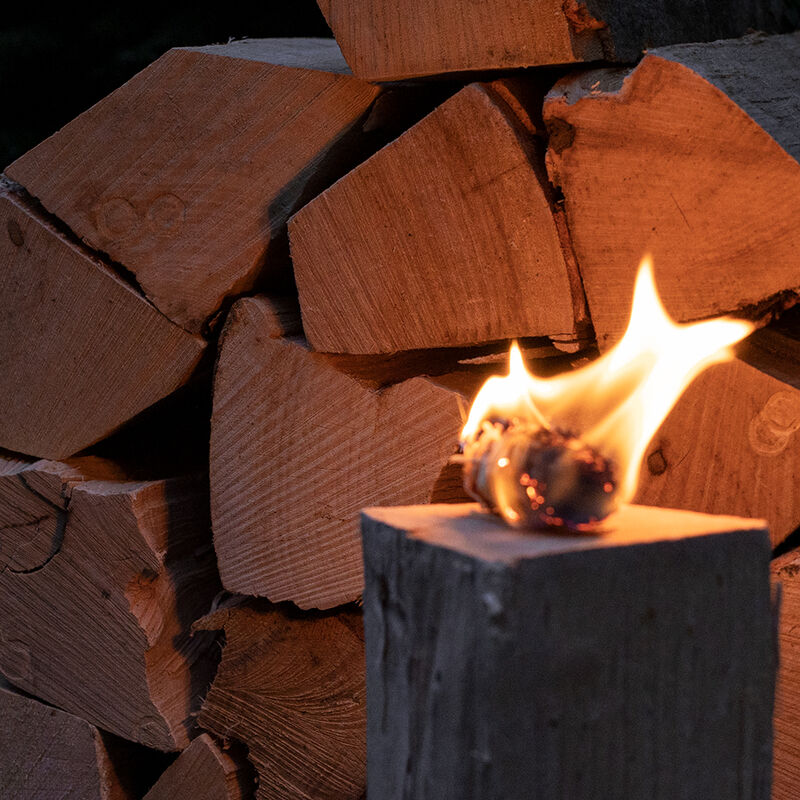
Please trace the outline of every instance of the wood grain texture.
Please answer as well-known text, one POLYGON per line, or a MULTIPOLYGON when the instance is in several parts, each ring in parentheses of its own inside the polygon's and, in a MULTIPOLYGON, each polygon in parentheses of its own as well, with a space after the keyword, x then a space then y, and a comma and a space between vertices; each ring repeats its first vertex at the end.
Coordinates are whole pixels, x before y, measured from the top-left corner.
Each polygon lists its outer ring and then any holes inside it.
POLYGON ((171 50, 134 78, 8 167, 7 172, 90 245, 131 270, 149 299, 171 320, 196 333, 226 298, 250 289, 263 276, 288 270, 284 225, 291 212, 358 161, 359 125, 380 89, 351 77, 333 40, 275 39, 171 50))
POLYGON ((185 748, 194 724, 192 715, 213 675, 216 651, 208 637, 190 638, 189 625, 206 610, 219 587, 209 536, 204 483, 193 478, 131 483, 91 458, 67 464, 43 461, 13 465, 0 479, 0 670, 14 685, 120 736, 164 751, 185 748))
POLYGON ((800 467, 800 380, 800 348, 797 341, 768 328, 758 332, 739 350, 740 358, 708 369, 688 387, 647 448, 635 502, 709 513, 730 513, 767 519, 773 544, 777 545, 800 525, 800 502, 796 489, 796 476, 800 467))
POLYGON ((781 602, 778 635, 780 657, 774 723, 773 800, 795 800, 800 779, 800 554, 796 549, 773 560, 771 567, 773 583, 779 584, 781 602))
POLYGON ((99 260, 58 232, 49 221, 20 195, 0 183, 0 339, 0 372, 6 377, 0 384, 0 447, 26 454, 51 458, 65 458, 103 438, 138 413, 183 385, 191 377, 206 344, 170 322, 99 260))
POLYGON ((562 0, 539 0, 534 4, 513 0, 500 0, 456 6, 448 3, 417 0, 400 4, 377 0, 359 0, 345 3, 340 0, 325 0, 319 4, 354 74, 369 80, 395 80, 424 75, 474 70, 505 69, 542 64, 555 64, 602 58, 602 48, 597 30, 578 31, 579 25, 564 13, 562 0))
POLYGON ((225 327, 215 379, 210 460, 214 541, 223 584, 229 591, 266 597, 275 602, 289 599, 303 608, 328 608, 357 599, 363 586, 358 521, 359 508, 371 503, 427 502, 440 473, 455 448, 462 423, 461 395, 417 377, 377 392, 338 369, 323 355, 309 351, 302 341, 270 338, 271 312, 264 300, 252 298, 237 302, 225 327))
POLYGON ((208 734, 202 734, 192 741, 189 745, 167 769, 142 800, 244 800, 251 796, 249 789, 247 770, 219 748, 208 734))
POLYGON ((423 348, 471 345, 515 337, 536 336, 575 339, 584 320, 582 291, 565 258, 536 141, 494 84, 471 84, 304 207, 289 223, 290 241, 306 335, 315 350, 342 353, 382 353, 423 348))
POLYGON ((492 797, 533 800, 556 797, 643 800, 654 798, 769 798, 775 658, 769 580, 769 538, 760 521, 629 506, 609 518, 603 535, 520 534, 473 504, 366 510, 364 518, 366 651, 368 719, 368 794, 382 799, 463 800, 492 797))
POLYGON ((0 799, 5 800, 135 800, 135 796, 120 781, 100 733, 95 727, 82 719, 6 689, 0 688, 0 799))
POLYGON ((547 158, 551 180, 564 191, 569 228, 601 350, 620 338, 629 317, 635 272, 643 254, 649 251, 654 258, 656 284, 668 311, 677 319, 687 321, 741 309, 757 314, 759 305, 796 296, 800 283, 794 266, 800 235, 796 222, 800 201, 800 165, 795 158, 797 135, 790 109, 800 106, 800 88, 787 66, 800 58, 800 37, 796 34, 772 38, 750 37, 735 43, 722 42, 650 52, 630 74, 601 69, 559 82, 548 96, 543 114, 551 135, 547 158), (756 103, 763 109, 753 117, 744 112, 756 103), (731 93, 730 97, 703 77, 704 73, 731 93), (737 77, 719 78, 731 71, 737 77))
POLYGON ((632 0, 488 0, 476 3, 459 3, 448 0, 409 0, 399 3, 388 0, 317 0, 354 74, 369 80, 396 80, 415 76, 471 70, 507 69, 519 67, 599 60, 636 61, 645 48, 680 41, 706 41, 742 35, 750 28, 772 30, 792 24, 788 2, 765 3, 751 0, 731 4, 713 0, 679 0, 675 2, 632 0))
POLYGON ((247 744, 249 757, 259 774, 256 800, 363 800, 365 784, 366 712, 363 627, 360 614, 349 610, 327 615, 302 615, 295 610, 273 607, 266 603, 253 602, 215 613, 197 626, 223 629, 226 641, 220 668, 199 715, 200 725, 223 738, 233 737, 247 744))

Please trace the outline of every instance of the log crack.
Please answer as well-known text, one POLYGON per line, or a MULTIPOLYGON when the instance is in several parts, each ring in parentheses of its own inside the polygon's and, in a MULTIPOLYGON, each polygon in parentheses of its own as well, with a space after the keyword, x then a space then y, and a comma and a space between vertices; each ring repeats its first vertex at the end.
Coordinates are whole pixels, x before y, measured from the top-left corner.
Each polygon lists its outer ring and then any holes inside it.
MULTIPOLYGON (((68 483, 62 483, 61 495, 64 501, 64 505, 60 506, 31 486, 22 474, 17 474, 17 478, 24 488, 56 512, 56 527, 53 536, 50 550, 46 558, 40 563, 32 567, 24 568, 15 568, 6 563, 0 570, 0 574, 6 571, 13 574, 22 575, 28 575, 41 571, 60 553, 64 542, 69 515, 70 487, 68 483)), ((40 524, 48 519, 49 515, 42 516, 19 524, 4 526, 3 530, 26 527, 35 524, 40 524)))

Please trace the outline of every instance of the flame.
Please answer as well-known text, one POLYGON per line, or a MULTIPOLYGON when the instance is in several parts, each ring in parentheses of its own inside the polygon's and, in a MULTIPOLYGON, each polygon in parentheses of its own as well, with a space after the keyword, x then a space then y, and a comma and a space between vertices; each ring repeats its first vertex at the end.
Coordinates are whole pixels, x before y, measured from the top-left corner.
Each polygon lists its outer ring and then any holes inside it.
MULTIPOLYGON (((528 371, 516 342, 510 350, 508 375, 488 378, 476 397, 461 435, 465 450, 481 435, 498 435, 491 422, 500 419, 527 426, 529 430, 546 429, 570 432, 614 465, 619 501, 629 502, 636 492, 641 463, 649 442, 688 384, 709 365, 731 359, 730 345, 749 335, 754 326, 746 321, 723 318, 688 324, 676 324, 665 311, 655 287, 651 258, 647 255, 641 262, 636 279, 631 317, 623 338, 612 350, 583 368, 551 378, 538 378, 528 371)), ((496 499, 499 512, 514 525, 520 516, 503 497, 496 499)))

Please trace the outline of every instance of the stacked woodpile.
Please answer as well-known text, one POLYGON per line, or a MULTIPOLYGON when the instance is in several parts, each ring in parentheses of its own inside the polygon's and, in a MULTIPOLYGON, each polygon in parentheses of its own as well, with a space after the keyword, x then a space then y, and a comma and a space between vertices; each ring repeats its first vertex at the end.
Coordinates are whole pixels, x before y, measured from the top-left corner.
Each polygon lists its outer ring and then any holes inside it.
POLYGON ((686 392, 650 446, 638 498, 653 505, 765 518, 784 553, 775 568, 784 586, 782 677, 777 717, 775 798, 800 792, 800 657, 793 620, 800 612, 800 552, 791 550, 800 519, 800 321, 791 309, 800 296, 800 126, 800 40, 790 3, 747 1, 723 13, 709 0, 667 17, 660 4, 505 0, 441 5, 319 0, 337 40, 254 40, 172 51, 5 169, 0 195, 0 365, 0 449, 0 710, 0 798, 106 798, 361 798, 365 796, 365 708, 359 511, 362 507, 463 500, 457 468, 450 461, 471 395, 518 338, 533 370, 547 375, 583 363, 618 340, 628 315, 636 265, 649 250, 666 310, 683 322, 734 311, 765 326, 740 347, 736 360, 711 369, 686 392))

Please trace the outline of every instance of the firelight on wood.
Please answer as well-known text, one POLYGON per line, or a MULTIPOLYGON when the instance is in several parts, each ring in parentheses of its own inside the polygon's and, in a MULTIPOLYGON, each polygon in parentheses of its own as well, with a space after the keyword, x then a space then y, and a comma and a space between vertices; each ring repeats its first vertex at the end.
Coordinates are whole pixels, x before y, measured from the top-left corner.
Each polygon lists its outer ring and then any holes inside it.
POLYGON ((584 368, 550 378, 537 378, 527 370, 516 342, 510 350, 508 375, 488 378, 476 397, 461 435, 466 491, 516 528, 533 528, 547 526, 590 532, 622 502, 629 502, 635 494, 642 459, 650 440, 689 383, 708 366, 731 358, 729 347, 753 331, 751 322, 726 318, 677 325, 666 312, 656 290, 651 259, 645 255, 640 265, 635 285, 632 312, 625 335, 614 348, 584 368))

